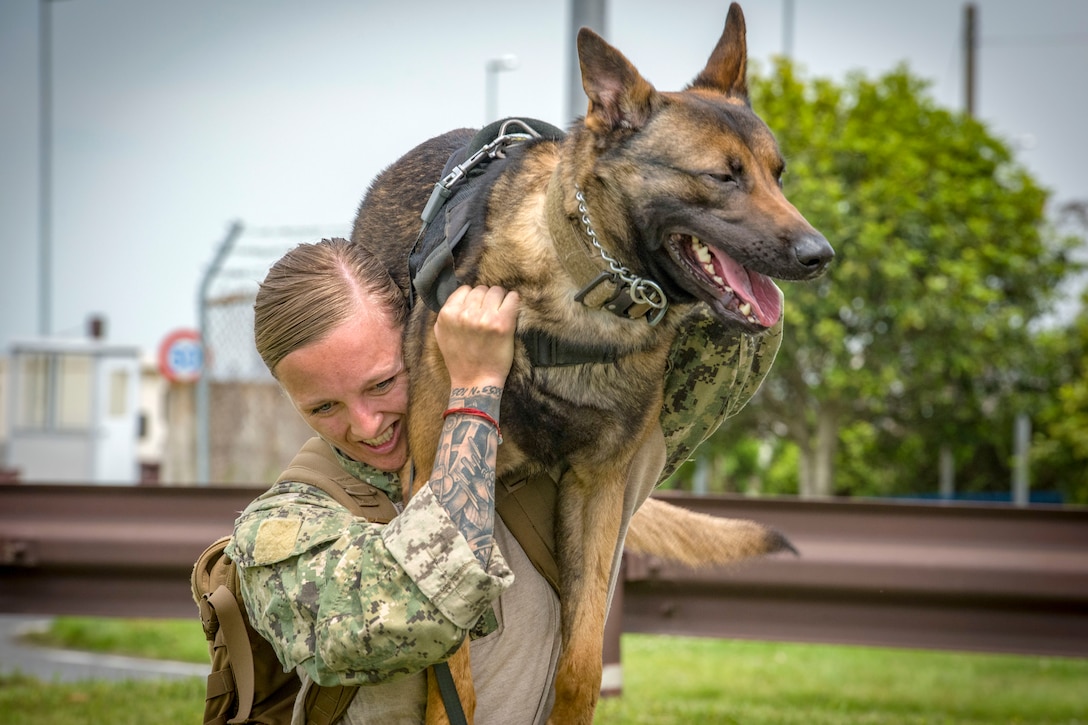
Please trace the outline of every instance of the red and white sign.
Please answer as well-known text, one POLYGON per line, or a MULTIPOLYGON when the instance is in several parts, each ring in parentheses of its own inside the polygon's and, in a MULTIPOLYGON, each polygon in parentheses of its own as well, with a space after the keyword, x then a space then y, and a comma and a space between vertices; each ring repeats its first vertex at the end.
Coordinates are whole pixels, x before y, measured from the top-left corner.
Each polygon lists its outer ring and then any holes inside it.
POLYGON ((165 337, 159 348, 159 370, 170 382, 189 383, 197 381, 202 373, 204 361, 204 352, 199 333, 191 329, 180 329, 172 332, 165 337))

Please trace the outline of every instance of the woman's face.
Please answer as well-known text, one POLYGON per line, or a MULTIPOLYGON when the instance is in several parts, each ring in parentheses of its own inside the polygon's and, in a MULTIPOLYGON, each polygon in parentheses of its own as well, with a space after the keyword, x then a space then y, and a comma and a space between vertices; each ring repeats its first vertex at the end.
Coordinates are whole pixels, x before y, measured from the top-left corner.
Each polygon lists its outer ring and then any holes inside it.
POLYGON ((405 421, 408 401, 408 384, 401 351, 402 328, 392 324, 384 313, 370 309, 355 313, 321 340, 291 352, 278 363, 274 373, 301 416, 315 432, 350 458, 384 471, 398 471, 407 461, 408 449, 405 421))

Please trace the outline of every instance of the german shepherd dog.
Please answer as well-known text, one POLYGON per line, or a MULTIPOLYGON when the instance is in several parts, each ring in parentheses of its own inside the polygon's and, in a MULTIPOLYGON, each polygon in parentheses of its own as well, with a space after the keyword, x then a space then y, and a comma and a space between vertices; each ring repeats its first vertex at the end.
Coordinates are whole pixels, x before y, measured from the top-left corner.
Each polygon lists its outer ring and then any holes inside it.
MULTIPOLYGON (((561 139, 531 140, 512 148, 478 209, 477 238, 456 263, 457 278, 467 284, 497 285, 519 291, 521 301, 515 357, 500 407, 504 441, 499 450, 497 475, 569 464, 559 483, 556 537, 559 551, 562 645, 551 724, 591 723, 601 683, 603 634, 613 553, 618 545, 627 466, 659 417, 668 350, 690 311, 702 305, 730 327, 755 335, 776 324, 782 314, 779 291, 770 279, 805 280, 822 274, 835 254, 829 244, 784 197, 780 184, 784 163, 772 133, 751 109, 747 94, 745 26, 741 8, 734 3, 706 67, 680 92, 658 92, 621 53, 588 28, 579 30, 577 47, 588 110, 561 139), (534 368, 524 338, 535 332, 582 348, 611 350, 611 361, 534 368)), ((475 134, 464 128, 425 142, 376 176, 358 211, 352 238, 383 257, 392 271, 403 269, 420 229, 419 215, 449 156, 475 134)), ((405 330, 405 358, 410 374, 409 440, 416 470, 430 471, 450 385, 433 337, 434 312, 417 303, 405 330)))

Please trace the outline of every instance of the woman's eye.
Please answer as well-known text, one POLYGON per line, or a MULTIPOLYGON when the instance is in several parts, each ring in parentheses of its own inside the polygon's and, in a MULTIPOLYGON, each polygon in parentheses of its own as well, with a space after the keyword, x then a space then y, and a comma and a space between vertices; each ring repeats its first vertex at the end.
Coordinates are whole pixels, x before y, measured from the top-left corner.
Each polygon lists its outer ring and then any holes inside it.
POLYGON ((311 415, 320 415, 329 412, 332 408, 332 403, 323 403, 323 404, 312 409, 311 410, 311 415))
POLYGON ((394 376, 382 381, 375 386, 375 389, 379 392, 384 392, 392 388, 396 380, 396 376, 394 376))

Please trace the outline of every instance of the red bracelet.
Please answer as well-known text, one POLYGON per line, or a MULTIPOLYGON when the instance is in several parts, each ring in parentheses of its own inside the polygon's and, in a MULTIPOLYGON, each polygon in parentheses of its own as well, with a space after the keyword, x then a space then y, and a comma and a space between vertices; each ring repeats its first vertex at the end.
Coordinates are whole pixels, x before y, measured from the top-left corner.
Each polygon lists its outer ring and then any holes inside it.
POLYGON ((501 445, 503 441, 501 430, 497 421, 491 416, 485 412, 476 408, 464 407, 448 408, 443 415, 443 419, 452 414, 461 414, 473 416, 481 418, 492 424, 495 428, 498 435, 498 443, 501 445))

